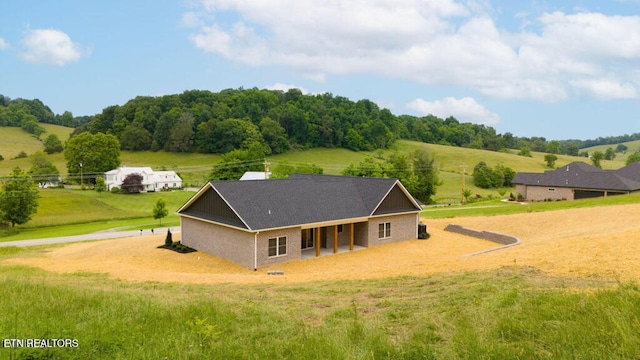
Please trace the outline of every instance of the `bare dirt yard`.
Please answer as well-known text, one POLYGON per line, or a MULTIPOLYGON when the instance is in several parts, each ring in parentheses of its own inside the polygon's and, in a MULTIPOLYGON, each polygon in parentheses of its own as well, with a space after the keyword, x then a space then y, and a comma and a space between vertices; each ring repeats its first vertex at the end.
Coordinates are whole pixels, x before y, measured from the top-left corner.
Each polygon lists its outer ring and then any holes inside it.
POLYGON ((625 281, 640 279, 640 204, 635 204, 504 216, 425 220, 431 237, 427 240, 415 240, 391 244, 335 255, 296 261, 261 269, 255 272, 221 259, 199 252, 183 254, 156 248, 164 242, 164 235, 144 236, 71 244, 42 250, 36 254, 30 252, 4 260, 3 264, 21 264, 61 273, 77 272, 108 273, 111 278, 138 282, 147 281, 193 283, 249 283, 325 281, 423 275, 437 273, 495 269, 506 266, 530 266, 556 276, 595 276, 625 281), (521 245, 469 257, 463 255, 499 246, 490 242, 443 231, 450 222, 478 230, 487 230, 517 236, 521 241, 521 245), (267 270, 283 270, 286 275, 267 275, 267 270))

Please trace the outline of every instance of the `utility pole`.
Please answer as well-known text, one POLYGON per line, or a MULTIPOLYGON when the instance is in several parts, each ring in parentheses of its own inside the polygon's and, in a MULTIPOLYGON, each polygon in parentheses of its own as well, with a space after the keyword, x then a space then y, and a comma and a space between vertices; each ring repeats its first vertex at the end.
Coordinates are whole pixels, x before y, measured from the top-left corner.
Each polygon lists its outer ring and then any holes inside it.
POLYGON ((268 179, 269 166, 269 162, 268 162, 265 157, 264 161, 263 166, 264 164, 264 178, 265 180, 268 179))
POLYGON ((79 164, 79 165, 81 172, 81 191, 83 188, 83 161, 81 160, 79 164))

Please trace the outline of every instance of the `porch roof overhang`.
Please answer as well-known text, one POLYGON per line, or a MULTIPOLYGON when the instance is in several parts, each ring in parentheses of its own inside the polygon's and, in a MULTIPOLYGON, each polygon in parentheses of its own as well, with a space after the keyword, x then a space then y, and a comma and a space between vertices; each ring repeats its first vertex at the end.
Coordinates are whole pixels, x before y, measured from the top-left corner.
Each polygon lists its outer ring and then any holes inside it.
POLYGON ((322 227, 333 226, 342 224, 346 224, 364 222, 368 221, 370 217, 359 217, 357 218, 343 219, 339 219, 328 221, 318 222, 299 225, 303 229, 308 229, 322 227))

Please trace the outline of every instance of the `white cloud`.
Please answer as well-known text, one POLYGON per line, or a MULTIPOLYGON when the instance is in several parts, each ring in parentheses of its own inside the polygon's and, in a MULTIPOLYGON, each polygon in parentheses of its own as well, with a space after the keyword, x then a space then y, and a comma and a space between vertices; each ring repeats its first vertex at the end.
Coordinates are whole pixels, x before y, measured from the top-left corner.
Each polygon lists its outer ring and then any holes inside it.
POLYGON ((21 55, 24 60, 31 63, 40 64, 50 64, 62 66, 68 63, 77 61, 84 55, 80 45, 74 43, 68 35, 60 30, 52 29, 38 29, 34 30, 30 30, 22 40, 24 50, 21 55))
POLYGON ((9 48, 9 43, 8 43, 2 38, 0 38, 0 50, 4 50, 9 48))
POLYGON ((334 74, 371 74, 398 79, 405 79, 429 85, 463 86, 497 98, 532 99, 545 102, 558 102, 577 96, 592 96, 598 98, 624 98, 639 96, 640 79, 630 78, 640 58, 640 16, 617 16, 586 12, 570 14, 553 12, 514 18, 524 23, 520 30, 509 32, 499 25, 485 2, 472 1, 463 3, 452 0, 379 0, 363 2, 312 0, 305 1, 283 0, 201 0, 199 8, 185 15, 196 27, 189 38, 196 47, 238 62, 256 66, 286 66, 313 79, 321 81, 334 74))
POLYGON ((205 26, 205 22, 201 20, 199 15, 197 13, 191 12, 183 13, 180 23, 181 26, 189 28, 197 28, 195 27, 205 26))
POLYGON ((461 122, 467 122, 491 126, 497 124, 500 120, 498 115, 491 112, 482 105, 476 102, 473 98, 465 97, 459 99, 452 97, 448 97, 443 99, 430 102, 421 99, 417 99, 407 105, 408 108, 413 110, 421 115, 433 115, 444 119, 450 116, 454 117, 461 122))

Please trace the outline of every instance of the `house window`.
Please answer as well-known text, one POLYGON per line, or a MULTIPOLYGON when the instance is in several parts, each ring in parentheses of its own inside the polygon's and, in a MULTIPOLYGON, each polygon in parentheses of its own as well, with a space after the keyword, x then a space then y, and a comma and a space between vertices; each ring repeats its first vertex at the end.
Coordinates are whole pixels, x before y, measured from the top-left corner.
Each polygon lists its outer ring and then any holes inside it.
POLYGON ((390 238, 391 236, 391 223, 389 222, 385 223, 380 223, 379 226, 379 239, 390 238))
POLYGON ((337 225, 337 229, 338 233, 342 233, 343 231, 343 226, 344 225, 341 224, 337 225))
POLYGON ((314 242, 313 229, 304 229, 302 230, 301 239, 301 249, 306 249, 313 248, 314 246, 314 242))
POLYGON ((548 188, 548 191, 553 192, 555 191, 555 188, 548 188))
POLYGON ((286 255, 286 236, 281 237, 271 238, 269 240, 268 256, 270 257, 274 257, 286 255))

